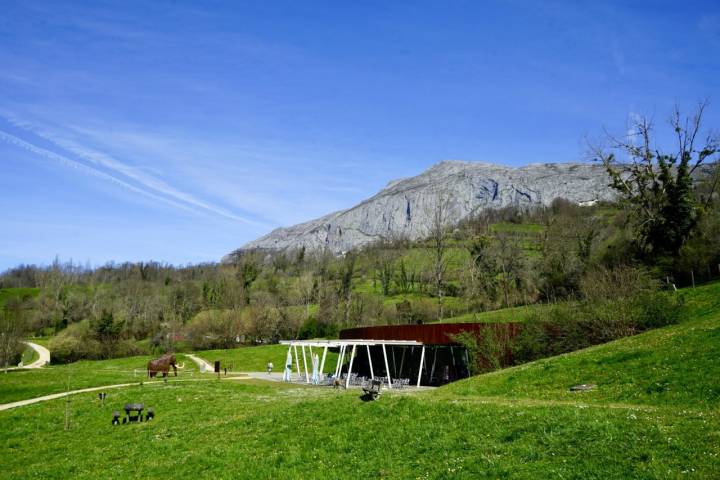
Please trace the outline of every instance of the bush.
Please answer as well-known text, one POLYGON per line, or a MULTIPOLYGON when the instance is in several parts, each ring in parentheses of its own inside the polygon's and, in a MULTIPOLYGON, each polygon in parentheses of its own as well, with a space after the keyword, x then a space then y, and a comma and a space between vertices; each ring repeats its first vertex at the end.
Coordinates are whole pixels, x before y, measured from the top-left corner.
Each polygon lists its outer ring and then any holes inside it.
POLYGON ((321 322, 315 318, 309 318, 304 322, 299 331, 298 336, 299 339, 327 338, 329 339, 338 337, 338 330, 337 325, 321 322))
POLYGON ((63 364, 85 359, 90 360, 94 360, 102 358, 102 346, 97 340, 84 338, 71 332, 69 334, 70 327, 50 340, 48 347, 52 353, 51 358, 52 363, 63 364))
POLYGON ((96 324, 92 325, 87 320, 71 325, 50 340, 48 347, 51 352, 51 362, 59 364, 74 362, 80 360, 95 360, 139 355, 148 353, 146 349, 141 348, 130 339, 108 341, 102 342, 96 338, 96 324))
POLYGON ((680 323, 684 309, 684 296, 675 293, 657 292, 657 293, 640 297, 637 301, 637 325, 640 330, 645 330, 662 327, 668 325, 680 323))
POLYGON ((507 324, 497 324, 495 325, 489 325, 480 332, 473 332, 463 331, 458 334, 450 336, 452 340, 464 346, 468 354, 469 365, 468 366, 469 373, 472 375, 496 370, 509 364, 512 347, 512 342, 507 324))
POLYGON ((242 334, 246 333, 242 327, 242 323, 241 314, 233 310, 207 310, 196 314, 186 328, 187 338, 193 348, 200 349, 232 348, 237 343, 236 339, 242 334))
POLYGON ((513 342, 513 357, 515 363, 522 363, 573 351, 638 333, 650 329, 680 322, 683 309, 682 297, 658 291, 642 293, 633 298, 625 297, 614 300, 601 299, 587 300, 577 303, 566 303, 539 310, 524 324, 521 332, 513 342))

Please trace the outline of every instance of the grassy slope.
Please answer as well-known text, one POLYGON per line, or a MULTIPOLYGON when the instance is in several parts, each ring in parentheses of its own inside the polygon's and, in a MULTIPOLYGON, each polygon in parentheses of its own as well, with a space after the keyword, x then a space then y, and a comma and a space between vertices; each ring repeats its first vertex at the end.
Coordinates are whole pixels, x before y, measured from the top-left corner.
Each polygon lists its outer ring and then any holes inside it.
POLYGON ((718 467, 718 412, 669 412, 545 405, 527 406, 440 401, 431 396, 384 395, 379 402, 362 403, 353 391, 254 384, 243 381, 208 381, 138 387, 110 392, 105 409, 100 408, 93 394, 72 397, 71 431, 63 431, 65 402, 55 401, 0 413, 0 442, 5 452, 0 478, 379 478, 688 478, 712 478, 718 467), (110 413, 128 401, 142 401, 156 410, 158 418, 150 424, 110 426, 110 413))
MULTIPOLYGON (((441 323, 448 323, 489 322, 524 322, 536 311, 545 307, 544 304, 531 305, 507 308, 496 310, 466 314, 454 317, 444 319, 441 323)), ((438 322, 429 322, 433 324, 438 322)))
POLYGON ((0 306, 4 305, 8 299, 13 298, 29 298, 39 296, 40 288, 0 288, 0 306))
POLYGON ((22 357, 22 361, 24 365, 27 365, 39 359, 39 354, 33 348, 27 347, 23 352, 22 357))
MULTIPOLYGON (((146 370, 147 361, 152 357, 142 356, 100 361, 82 361, 64 365, 45 367, 40 369, 11 371, 7 373, 0 373, 0 403, 6 403, 64 391, 68 390, 68 382, 71 390, 95 386, 143 381, 146 376, 146 370)), ((185 369, 179 371, 179 376, 184 377, 193 372, 197 375, 197 370, 193 362, 178 354, 178 362, 185 362, 185 369)))
POLYGON ((688 318, 683 323, 655 330, 584 350, 504 370, 458 382, 443 390, 442 394, 566 400, 580 398, 588 402, 626 402, 659 405, 717 406, 720 402, 720 291, 720 282, 693 289, 686 289, 682 293, 687 298, 688 318), (582 383, 596 383, 598 389, 580 394, 570 392, 568 387, 582 383))
POLYGON ((720 318, 720 283, 687 292, 691 313, 684 323, 571 354, 480 377, 421 394, 386 394, 377 402, 364 403, 358 400, 358 392, 232 380, 194 382, 138 387, 112 392, 103 411, 92 394, 73 396, 70 433, 62 430, 64 401, 53 401, 0 413, 0 444, 5 452, 0 478, 192 477, 201 478, 715 478, 720 468, 720 404, 716 395, 720 318), (128 401, 142 401, 156 409, 158 416, 154 423, 111 427, 110 412, 128 401), (599 383, 596 391, 578 395, 567 394, 568 385, 585 381, 599 383), (661 391, 642 388, 649 381, 668 383, 661 391))
MULTIPOLYGON (((287 355, 288 347, 281 345, 263 345, 265 346, 246 347, 242 347, 234 349, 218 350, 210 350, 195 352, 195 354, 211 363, 217 360, 221 361, 221 368, 227 366, 230 370, 238 372, 256 372, 265 371, 268 361, 272 361, 274 366, 275 371, 282 371, 283 366, 287 355)), ((337 360, 337 354, 333 352, 328 352, 326 363, 325 371, 328 371, 328 365, 334 365, 337 360)), ((308 368, 312 371, 312 366, 309 351, 306 349, 308 368)), ((323 350, 313 349, 313 353, 317 353, 321 359, 323 350)), ((301 356, 301 368, 304 369, 301 356)), ((301 355, 301 350, 298 348, 298 354, 301 355)))

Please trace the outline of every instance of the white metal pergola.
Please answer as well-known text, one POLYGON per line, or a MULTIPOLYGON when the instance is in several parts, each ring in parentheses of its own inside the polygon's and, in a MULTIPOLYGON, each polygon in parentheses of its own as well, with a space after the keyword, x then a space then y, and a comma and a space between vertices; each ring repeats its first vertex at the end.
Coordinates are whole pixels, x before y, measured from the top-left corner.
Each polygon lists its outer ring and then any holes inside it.
POLYGON ((416 387, 420 386, 422 370, 425 359, 425 345, 418 341, 406 340, 384 340, 362 339, 346 339, 342 340, 292 340, 280 341, 281 344, 290 346, 288 352, 294 358, 298 375, 303 376, 300 366, 300 358, 298 354, 298 346, 301 347, 304 369, 305 382, 310 383, 310 375, 307 368, 306 347, 308 347, 312 363, 313 347, 322 348, 323 352, 319 368, 319 374, 324 377, 324 369, 328 348, 340 348, 338 358, 334 373, 335 379, 340 375, 348 347, 352 347, 349 358, 348 372, 345 381, 345 387, 349 387, 350 376, 352 372, 353 362, 359 346, 365 346, 368 356, 371 378, 375 378, 370 350, 370 346, 381 346, 382 348, 385 370, 387 372, 388 388, 392 388, 392 382, 387 355, 386 346, 408 346, 421 348, 421 356, 416 387))

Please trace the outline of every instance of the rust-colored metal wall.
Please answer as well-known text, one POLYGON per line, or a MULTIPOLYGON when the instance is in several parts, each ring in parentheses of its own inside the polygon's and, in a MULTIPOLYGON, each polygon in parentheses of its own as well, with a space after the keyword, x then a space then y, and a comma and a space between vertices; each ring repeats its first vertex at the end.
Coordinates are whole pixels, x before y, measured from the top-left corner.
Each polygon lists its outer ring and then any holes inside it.
POLYGON ((393 325, 353 328, 342 330, 339 335, 341 339, 403 340, 413 340, 431 345, 455 345, 449 335, 454 335, 464 331, 480 334, 486 329, 504 330, 512 337, 518 334, 521 328, 521 323, 448 323, 411 325, 393 325))

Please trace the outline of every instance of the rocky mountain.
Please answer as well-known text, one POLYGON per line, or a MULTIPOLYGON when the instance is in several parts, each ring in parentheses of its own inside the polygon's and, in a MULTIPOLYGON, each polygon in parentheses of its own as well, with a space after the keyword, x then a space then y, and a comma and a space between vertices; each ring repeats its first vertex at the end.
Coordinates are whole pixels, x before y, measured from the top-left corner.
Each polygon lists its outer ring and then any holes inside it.
POLYGON ((613 199, 613 193, 608 186, 609 179, 602 165, 582 163, 534 164, 519 168, 514 168, 480 162, 444 161, 433 166, 418 176, 392 181, 379 193, 351 208, 294 226, 279 228, 260 238, 250 242, 228 255, 225 260, 242 251, 257 249, 273 251, 290 250, 304 247, 308 250, 328 249, 336 254, 383 239, 403 238, 416 239, 428 236, 438 204, 443 201, 449 223, 456 223, 485 209, 515 206, 549 205, 555 198, 563 198, 579 204, 590 204, 597 201, 613 199))

